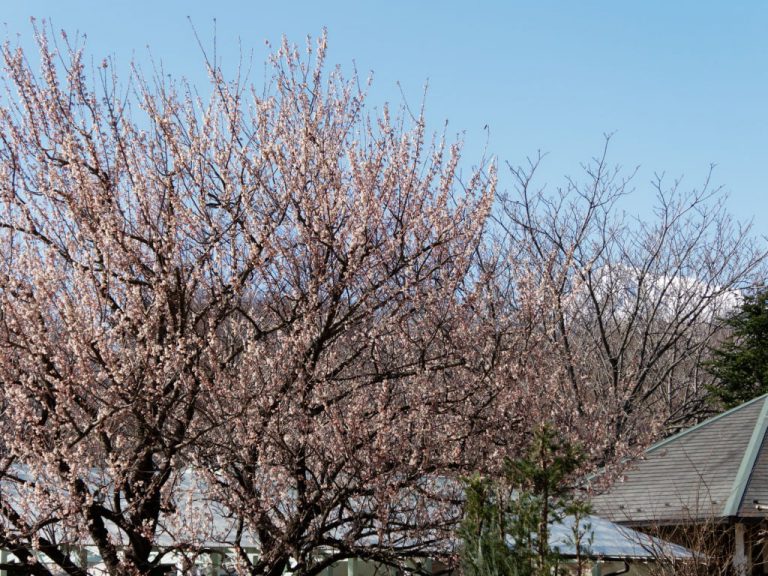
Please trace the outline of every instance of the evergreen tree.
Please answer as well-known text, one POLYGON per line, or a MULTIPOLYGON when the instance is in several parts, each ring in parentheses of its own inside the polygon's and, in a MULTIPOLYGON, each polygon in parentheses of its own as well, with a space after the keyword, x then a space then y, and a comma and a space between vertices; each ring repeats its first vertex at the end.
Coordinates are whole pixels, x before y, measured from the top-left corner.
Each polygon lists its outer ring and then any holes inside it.
POLYGON ((476 475, 465 482, 465 503, 464 518, 458 534, 463 542, 461 557, 461 568, 464 576, 528 576, 532 574, 530 561, 520 562, 507 538, 509 515, 508 497, 501 484, 476 475))
POLYGON ((459 533, 463 543, 461 559, 464 576, 540 576, 560 573, 561 555, 549 547, 549 528, 552 522, 560 521, 567 515, 582 516, 589 511, 587 504, 574 497, 569 480, 582 461, 581 450, 564 439, 549 426, 544 425, 537 429, 528 452, 524 457, 505 462, 503 480, 494 482, 476 475, 465 482, 466 497, 464 518, 459 533))
POLYGON ((711 387, 711 392, 727 409, 768 392, 768 289, 763 289, 750 296, 746 297, 740 308, 727 319, 727 324, 732 330, 731 334, 718 348, 713 350, 713 356, 708 365, 710 372, 717 377, 718 383, 711 387))

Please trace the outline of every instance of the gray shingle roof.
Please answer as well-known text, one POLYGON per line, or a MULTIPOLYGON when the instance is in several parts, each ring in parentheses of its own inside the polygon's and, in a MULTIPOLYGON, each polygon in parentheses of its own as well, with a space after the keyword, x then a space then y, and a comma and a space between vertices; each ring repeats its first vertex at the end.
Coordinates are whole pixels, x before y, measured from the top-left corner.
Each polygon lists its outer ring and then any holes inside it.
POLYGON ((636 524, 663 524, 731 518, 768 518, 768 511, 758 509, 756 503, 768 504, 768 443, 765 438, 768 425, 768 394, 748 402, 682 432, 651 447, 608 492, 594 498, 592 502, 595 513, 615 521, 636 524))

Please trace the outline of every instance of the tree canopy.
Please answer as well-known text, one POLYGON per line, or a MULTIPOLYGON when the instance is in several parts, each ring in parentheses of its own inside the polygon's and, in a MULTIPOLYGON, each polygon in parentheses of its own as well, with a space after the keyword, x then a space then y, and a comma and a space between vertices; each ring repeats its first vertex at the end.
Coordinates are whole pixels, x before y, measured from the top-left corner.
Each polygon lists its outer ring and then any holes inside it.
POLYGON ((368 115, 362 82, 325 69, 325 37, 307 45, 307 55, 285 42, 274 55, 272 84, 262 91, 210 69, 211 91, 207 100, 185 83, 133 74, 128 91, 106 64, 90 76, 84 53, 64 36, 55 43, 39 32, 41 73, 35 71, 21 48, 2 48, 7 93, 0 114, 0 406, 0 545, 42 576, 58 571, 83 576, 91 569, 72 558, 68 550, 86 543, 97 550, 109 575, 149 574, 163 562, 181 555, 188 566, 213 545, 233 550, 232 566, 243 574, 317 574, 336 561, 350 557, 376 558, 391 563, 421 555, 445 535, 454 508, 430 504, 448 489, 439 479, 468 465, 469 449, 489 426, 477 426, 476 412, 495 410, 472 359, 483 346, 470 312, 479 297, 470 270, 493 199, 494 167, 459 176, 460 147, 427 135, 424 119, 388 111, 368 115))

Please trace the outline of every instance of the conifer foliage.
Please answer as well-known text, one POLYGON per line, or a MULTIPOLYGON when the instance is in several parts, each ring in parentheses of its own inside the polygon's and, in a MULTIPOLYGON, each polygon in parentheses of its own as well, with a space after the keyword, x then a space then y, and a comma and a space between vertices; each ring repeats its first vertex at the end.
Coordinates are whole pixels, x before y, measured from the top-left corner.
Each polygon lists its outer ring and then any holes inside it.
POLYGON ((768 291, 763 289, 746 296, 740 307, 726 318, 726 324, 731 331, 721 344, 713 350, 711 360, 708 365, 710 370, 717 380, 710 389, 715 397, 727 408, 733 407, 768 392, 768 291))
MULTIPOLYGON (((547 425, 542 425, 536 431, 526 456, 506 461, 504 479, 495 481, 476 475, 465 481, 466 499, 463 519, 459 533, 462 540, 461 558, 463 574, 470 576, 541 576, 559 573, 562 566, 562 556, 550 547, 549 532, 551 525, 569 515, 580 517, 589 512, 589 506, 575 495, 572 475, 578 468, 583 456, 578 448, 547 425)), ((573 535, 577 550, 589 540, 589 534, 577 533, 573 535)))

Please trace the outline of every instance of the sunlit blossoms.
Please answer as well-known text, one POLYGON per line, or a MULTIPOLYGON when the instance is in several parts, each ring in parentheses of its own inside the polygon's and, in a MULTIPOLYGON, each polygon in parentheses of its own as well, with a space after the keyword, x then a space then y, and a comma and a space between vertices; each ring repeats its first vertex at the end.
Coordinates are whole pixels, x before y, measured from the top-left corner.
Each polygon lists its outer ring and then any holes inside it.
POLYGON ((0 161, 2 241, 0 355, 3 412, 0 545, 28 564, 38 551, 70 575, 87 571, 68 550, 87 543, 96 548, 109 574, 145 574, 169 551, 191 558, 213 544, 236 550, 236 569, 253 574, 317 573, 334 560, 354 555, 391 559, 419 555, 442 538, 456 508, 431 497, 451 495, 447 474, 467 466, 461 447, 473 433, 463 405, 475 395, 465 352, 474 343, 469 318, 477 290, 469 271, 493 200, 494 167, 459 176, 459 148, 427 137, 423 120, 367 114, 358 80, 323 71, 325 39, 305 59, 286 43, 275 55, 272 89, 262 96, 243 83, 227 82, 212 68, 209 98, 203 99, 189 86, 133 77, 130 89, 102 70, 93 89, 82 52, 73 48, 56 53, 40 34, 42 72, 34 73, 22 51, 7 45, 3 51, 8 92, 0 114, 0 161))

